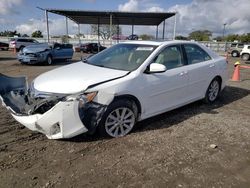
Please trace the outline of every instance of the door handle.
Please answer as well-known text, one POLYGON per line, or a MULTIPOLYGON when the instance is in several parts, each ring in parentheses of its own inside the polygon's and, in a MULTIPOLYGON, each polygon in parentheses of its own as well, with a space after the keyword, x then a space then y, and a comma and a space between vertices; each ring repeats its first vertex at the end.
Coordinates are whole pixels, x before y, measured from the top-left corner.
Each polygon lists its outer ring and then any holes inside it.
POLYGON ((182 72, 178 75, 182 76, 188 73, 186 72, 188 71, 184 71, 182 72))
POLYGON ((215 65, 216 64, 212 64, 208 66, 211 68, 215 66, 215 65))

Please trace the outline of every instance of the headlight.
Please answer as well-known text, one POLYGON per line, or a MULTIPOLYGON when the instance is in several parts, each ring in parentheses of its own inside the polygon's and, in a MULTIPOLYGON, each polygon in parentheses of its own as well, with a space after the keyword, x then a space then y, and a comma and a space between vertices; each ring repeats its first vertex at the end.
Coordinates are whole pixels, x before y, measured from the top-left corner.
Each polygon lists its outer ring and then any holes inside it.
POLYGON ((93 101, 93 100, 97 94, 97 92, 93 92, 89 93, 85 93, 85 94, 80 96, 79 99, 79 106, 82 107, 87 103, 93 101))
POLYGON ((45 55, 45 53, 43 52, 38 53, 36 54, 38 58, 39 57, 44 57, 45 55))

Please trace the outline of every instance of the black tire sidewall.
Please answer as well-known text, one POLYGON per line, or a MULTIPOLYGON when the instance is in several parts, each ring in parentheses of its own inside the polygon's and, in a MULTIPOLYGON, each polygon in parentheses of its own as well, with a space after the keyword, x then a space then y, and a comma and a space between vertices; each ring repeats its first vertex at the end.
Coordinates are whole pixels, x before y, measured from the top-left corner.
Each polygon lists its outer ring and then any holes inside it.
POLYGON ((50 55, 48 55, 46 61, 47 65, 51 65, 52 63, 52 56, 50 55), (51 63, 49 63, 49 57, 51 59, 51 63))
POLYGON ((248 54, 243 54, 242 59, 246 61, 249 60, 250 55, 248 54), (245 57, 247 58, 244 58, 245 57))
MULTIPOLYGON (((101 119, 101 120, 98 125, 97 130, 98 134, 102 137, 113 137, 107 133, 105 127, 105 123, 107 118, 111 112, 118 108, 125 107, 126 107, 133 111, 133 112, 135 116, 135 125, 136 123, 138 114, 138 110, 136 106, 133 101, 128 100, 124 99, 126 100, 119 99, 114 101, 108 106, 101 119)), ((128 134, 132 131, 134 127, 133 127, 131 131, 128 134)))

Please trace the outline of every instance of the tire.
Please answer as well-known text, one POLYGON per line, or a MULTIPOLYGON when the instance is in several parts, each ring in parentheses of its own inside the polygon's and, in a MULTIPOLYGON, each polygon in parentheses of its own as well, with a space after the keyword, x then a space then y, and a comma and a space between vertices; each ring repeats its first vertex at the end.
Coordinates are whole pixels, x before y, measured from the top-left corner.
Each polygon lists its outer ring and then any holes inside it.
POLYGON ((250 57, 250 55, 245 53, 245 54, 242 55, 242 59, 245 61, 248 61, 250 57))
POLYGON ((47 65, 51 65, 53 61, 52 56, 50 55, 48 55, 46 61, 47 65))
POLYGON ((221 87, 221 83, 219 79, 220 78, 214 78, 209 85, 206 92, 205 99, 204 99, 206 103, 210 104, 214 102, 218 98, 220 91, 221 87))
POLYGON ((137 106, 134 102, 127 100, 116 100, 109 105, 107 109, 104 113, 100 122, 97 128, 99 130, 97 130, 100 135, 100 136, 107 137, 114 137, 112 138, 120 137, 124 136, 130 133, 136 123, 138 112, 137 106))
POLYGON ((232 51, 231 56, 234 57, 238 57, 239 56, 239 52, 237 51, 232 51))

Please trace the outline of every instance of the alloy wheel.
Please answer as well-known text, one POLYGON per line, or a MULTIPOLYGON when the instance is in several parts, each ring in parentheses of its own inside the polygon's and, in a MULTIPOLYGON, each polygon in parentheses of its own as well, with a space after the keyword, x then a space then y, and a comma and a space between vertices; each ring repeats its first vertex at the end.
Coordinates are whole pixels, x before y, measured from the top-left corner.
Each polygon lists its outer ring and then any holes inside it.
POLYGON ((208 91, 208 97, 211 102, 213 102, 218 96, 220 88, 220 84, 219 84, 218 80, 215 79, 210 85, 208 91))
POLYGON ((110 113, 106 119, 105 124, 105 129, 108 134, 113 137, 120 137, 125 135, 129 133, 132 129, 135 123, 135 119, 136 120, 134 112, 130 109, 126 107, 121 107, 114 110, 110 113))

